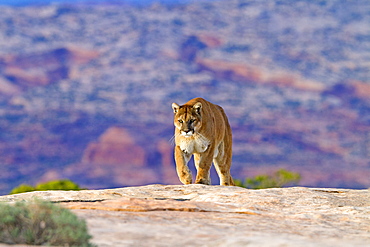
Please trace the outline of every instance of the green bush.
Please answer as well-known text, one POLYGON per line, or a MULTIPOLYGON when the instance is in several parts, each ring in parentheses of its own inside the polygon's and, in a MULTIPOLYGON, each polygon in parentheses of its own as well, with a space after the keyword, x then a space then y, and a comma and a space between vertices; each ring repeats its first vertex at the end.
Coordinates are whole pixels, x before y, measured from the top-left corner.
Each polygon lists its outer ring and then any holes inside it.
POLYGON ((56 181, 52 181, 45 183, 39 184, 36 186, 36 190, 40 191, 51 190, 81 190, 81 188, 75 183, 69 180, 54 180, 56 181))
POLYGON ((45 201, 34 201, 32 202, 18 202, 13 205, 5 203, 0 203, 0 242, 8 244, 46 245, 57 246, 94 246, 88 242, 92 238, 88 233, 85 221, 80 219, 69 210, 45 201))
POLYGON ((246 178, 244 182, 240 180, 236 180, 234 181, 236 186, 244 187, 246 188, 253 189, 276 188, 280 188, 286 186, 297 184, 300 181, 301 177, 299 173, 292 172, 284 169, 280 169, 277 171, 272 175, 259 175, 253 178, 246 178))
POLYGON ((22 184, 11 191, 10 194, 14 194, 27 192, 34 191, 58 190, 81 190, 81 188, 75 183, 69 180, 65 179, 63 180, 57 180, 51 181, 44 183, 39 184, 35 187, 26 184, 22 184))
POLYGON ((15 194, 27 192, 33 191, 37 190, 32 186, 27 184, 22 184, 17 187, 11 190, 10 194, 15 194))

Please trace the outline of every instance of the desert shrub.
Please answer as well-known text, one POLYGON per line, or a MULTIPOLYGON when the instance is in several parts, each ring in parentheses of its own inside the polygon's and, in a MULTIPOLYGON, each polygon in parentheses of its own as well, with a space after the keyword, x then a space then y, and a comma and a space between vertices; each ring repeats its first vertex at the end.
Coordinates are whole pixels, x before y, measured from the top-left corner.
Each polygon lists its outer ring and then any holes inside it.
POLYGON ((22 184, 18 186, 11 190, 10 194, 15 194, 27 192, 34 191, 36 190, 36 188, 30 185, 26 184, 22 184))
POLYGON ((10 194, 14 194, 27 192, 34 191, 58 190, 81 190, 81 188, 75 183, 69 180, 65 179, 63 180, 57 180, 51 181, 44 183, 39 184, 35 187, 26 184, 22 184, 11 191, 10 194))
POLYGON ((246 178, 244 182, 240 180, 236 180, 234 181, 236 186, 238 186, 253 189, 275 188, 279 188, 296 184, 300 181, 301 177, 299 173, 292 172, 284 169, 280 169, 277 171, 272 175, 259 175, 253 178, 246 178))
POLYGON ((69 180, 65 179, 66 180, 60 180, 50 181, 46 183, 39 184, 36 186, 36 190, 40 191, 51 190, 81 190, 81 188, 75 183, 69 180))
POLYGON ((50 202, 40 201, 34 201, 32 202, 18 202, 13 205, 6 203, 0 203, 0 242, 8 244, 46 245, 55 246, 94 246, 89 243, 91 237, 88 233, 85 221, 79 218, 69 210, 56 205, 50 202))

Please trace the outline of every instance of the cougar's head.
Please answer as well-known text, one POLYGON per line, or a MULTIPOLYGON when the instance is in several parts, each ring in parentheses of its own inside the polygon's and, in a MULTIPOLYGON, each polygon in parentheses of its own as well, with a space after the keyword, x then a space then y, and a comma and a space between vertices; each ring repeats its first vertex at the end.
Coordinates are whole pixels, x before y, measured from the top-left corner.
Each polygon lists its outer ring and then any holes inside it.
POLYGON ((199 101, 193 105, 183 105, 181 106, 175 103, 171 104, 174 112, 174 123, 175 127, 179 130, 181 135, 187 137, 194 135, 201 126, 202 122, 201 121, 201 111, 202 105, 199 101))

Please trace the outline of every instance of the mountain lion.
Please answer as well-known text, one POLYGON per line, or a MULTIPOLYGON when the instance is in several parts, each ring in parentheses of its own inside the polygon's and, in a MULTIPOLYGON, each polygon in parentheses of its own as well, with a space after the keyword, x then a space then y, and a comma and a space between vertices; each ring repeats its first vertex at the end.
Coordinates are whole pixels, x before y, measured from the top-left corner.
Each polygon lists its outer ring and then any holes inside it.
POLYGON ((235 185, 230 174, 230 170, 232 155, 232 132, 226 115, 221 107, 211 103, 202 98, 196 98, 189 101, 185 104, 181 106, 175 103, 172 106, 174 113, 175 137, 175 154, 176 168, 180 181, 184 184, 192 184, 192 176, 187 164, 193 154, 194 156, 194 161, 197 171, 195 183, 211 185, 210 174, 210 168, 213 160, 213 162, 220 179, 220 185, 235 185))

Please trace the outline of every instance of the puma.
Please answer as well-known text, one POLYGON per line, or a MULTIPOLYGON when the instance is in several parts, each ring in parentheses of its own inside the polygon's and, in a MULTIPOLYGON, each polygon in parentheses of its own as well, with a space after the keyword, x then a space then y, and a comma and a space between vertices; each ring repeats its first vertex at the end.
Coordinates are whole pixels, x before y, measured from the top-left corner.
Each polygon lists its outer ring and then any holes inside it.
POLYGON ((176 168, 179 179, 184 184, 192 184, 192 175, 187 164, 194 154, 194 161, 197 172, 195 183, 211 185, 210 172, 212 161, 220 179, 220 185, 234 185, 233 179, 230 174, 230 170, 232 157, 232 132, 226 115, 224 111, 220 106, 213 104, 202 98, 196 98, 189 101, 185 104, 181 106, 175 103, 172 104, 174 115, 175 135, 174 133, 175 145, 175 156, 176 168))

